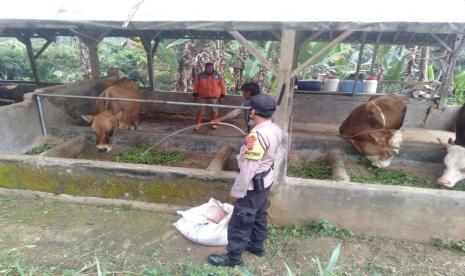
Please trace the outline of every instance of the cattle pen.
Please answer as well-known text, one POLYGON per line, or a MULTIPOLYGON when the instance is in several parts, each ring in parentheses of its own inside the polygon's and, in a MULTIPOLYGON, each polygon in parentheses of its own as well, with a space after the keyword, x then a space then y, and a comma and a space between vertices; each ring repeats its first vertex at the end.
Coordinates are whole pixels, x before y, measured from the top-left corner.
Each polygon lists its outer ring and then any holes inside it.
MULTIPOLYGON (((40 83, 35 62, 56 36, 78 36, 89 50, 92 79, 72 83, 37 88, 25 94, 22 102, 0 107, 0 138, 4 142, 0 146, 0 176, 4 179, 0 185, 2 193, 11 193, 17 189, 69 195, 81 198, 96 197, 123 200, 129 204, 134 201, 148 201, 156 209, 172 210, 201 203, 212 197, 228 201, 227 193, 235 176, 233 156, 242 141, 227 129, 178 135, 160 146, 167 150, 175 149, 192 157, 190 161, 174 166, 123 164, 82 155, 93 141, 93 135, 79 116, 83 114, 92 114, 94 105, 89 101, 97 99, 105 81, 115 77, 101 75, 97 47, 104 37, 140 37, 147 55, 149 87, 142 89, 142 111, 143 121, 141 130, 131 131, 122 130, 115 140, 115 147, 134 148, 143 143, 153 144, 174 131, 190 124, 193 105, 190 93, 157 91, 153 79, 153 56, 161 40, 172 38, 226 40, 235 39, 266 68, 272 72, 277 81, 277 91, 271 91, 271 95, 278 99, 278 91, 283 91, 282 102, 276 113, 275 121, 284 131, 284 138, 280 150, 280 159, 276 167, 279 172, 278 182, 273 191, 269 210, 272 222, 277 225, 306 224, 318 218, 323 218, 357 232, 377 236, 424 241, 435 237, 463 239, 465 195, 462 191, 359 183, 355 181, 319 180, 288 176, 288 168, 294 159, 325 159, 332 150, 337 149, 346 163, 360 161, 351 146, 337 135, 337 127, 354 107, 367 100, 369 95, 357 93, 356 86, 361 59, 358 59, 355 81, 351 93, 302 93, 294 87, 294 79, 300 71, 312 64, 329 49, 339 43, 360 44, 360 57, 366 44, 374 44, 376 49, 383 44, 413 45, 441 47, 447 54, 447 65, 442 82, 436 87, 437 101, 413 98, 408 95, 401 95, 408 105, 403 131, 407 137, 395 164, 399 167, 423 167, 435 172, 440 171, 445 150, 435 141, 439 137, 445 139, 453 135, 451 131, 458 108, 446 105, 456 61, 465 44, 465 23, 457 19, 439 18, 437 22, 412 21, 405 18, 381 22, 371 19, 358 20, 355 16, 347 21, 338 20, 328 13, 319 20, 309 20, 304 17, 291 21, 210 20, 199 18, 191 21, 183 18, 154 20, 147 15, 156 8, 151 3, 143 3, 144 12, 135 15, 130 21, 102 18, 95 14, 73 20, 64 20, 63 14, 46 18, 20 18, 0 17, 0 37, 17 37, 26 46, 35 82, 40 83), (279 64, 273 64, 251 44, 250 40, 272 40, 281 42, 279 64), (63 150, 53 150, 40 156, 27 156, 22 154, 42 142, 44 134, 51 134, 59 139, 63 150), (325 46, 301 64, 296 63, 301 46, 313 41, 328 42, 325 46), (35 55, 31 45, 31 38, 44 37, 48 42, 35 55), (220 170, 207 170, 208 166, 216 159, 222 159, 224 164, 220 170), (197 159, 197 154, 208 154, 208 161, 197 159), (222 146, 230 146, 229 151, 221 151, 222 146)), ((241 97, 227 95, 220 111, 232 108, 240 108, 241 97)), ((372 53, 372 62, 376 62, 377 50, 372 53)), ((382 85, 392 85, 397 83, 386 81, 382 85)))

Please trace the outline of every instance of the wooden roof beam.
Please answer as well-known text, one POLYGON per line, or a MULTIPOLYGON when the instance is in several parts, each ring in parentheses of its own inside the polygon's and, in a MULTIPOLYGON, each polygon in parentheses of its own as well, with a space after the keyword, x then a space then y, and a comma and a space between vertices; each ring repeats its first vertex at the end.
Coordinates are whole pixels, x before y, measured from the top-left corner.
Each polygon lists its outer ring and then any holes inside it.
POLYGON ((400 33, 398 32, 396 32, 393 38, 392 42, 395 43, 400 33))
POLYGON ((409 44, 410 44, 412 40, 413 40, 416 35, 416 33, 413 33, 409 38, 407 42, 409 44))
POLYGON ((366 38, 366 32, 362 32, 361 35, 361 42, 362 40, 360 47, 356 69, 354 82, 352 92, 352 96, 355 97, 357 92, 358 86, 359 74, 361 67, 362 60, 363 58, 363 54, 365 46, 366 38))
POLYGON ((41 54, 45 51, 52 42, 52 41, 47 38, 46 37, 46 41, 39 51, 34 55, 34 59, 35 59, 39 58, 41 54))
POLYGON ((430 33, 430 35, 444 47, 447 51, 452 52, 452 50, 447 43, 444 42, 440 37, 433 33, 430 33))
POLYGON ((447 70, 440 88, 439 92, 440 96, 440 100, 438 106, 440 109, 444 109, 446 99, 451 91, 451 86, 452 82, 453 74, 456 64, 458 57, 461 52, 465 47, 465 36, 461 34, 457 34, 455 39, 453 47, 453 51, 451 51, 449 57, 447 70))
POLYGON ((351 30, 346 30, 335 39, 322 48, 316 53, 306 61, 299 66, 291 72, 291 77, 293 77, 298 74, 297 73, 301 71, 306 67, 312 64, 314 61, 328 50, 332 48, 334 45, 339 43, 349 36, 355 31, 351 30))
POLYGON ((299 49, 305 45, 306 44, 312 41, 313 41, 324 33, 324 31, 318 31, 314 33, 309 37, 305 39, 300 43, 299 44, 297 48, 298 49, 299 49))
POLYGON ((31 35, 28 33, 23 33, 23 34, 16 36, 17 40, 24 44, 26 47, 27 52, 32 72, 33 77, 35 82, 38 83, 39 81, 39 77, 37 67, 36 60, 34 56, 31 39, 31 35))
POLYGON ((275 30, 273 30, 270 32, 277 40, 281 41, 281 34, 275 30))
POLYGON ((240 44, 244 46, 244 48, 258 60, 261 64, 262 65, 269 70, 276 76, 278 76, 278 69, 265 57, 246 39, 237 31, 229 31, 229 34, 237 40, 240 44))
POLYGON ((377 35, 376 43, 373 51, 372 60, 370 67, 370 74, 373 74, 374 67, 376 63, 377 54, 378 54, 379 47, 383 34, 382 32, 379 32, 377 35))

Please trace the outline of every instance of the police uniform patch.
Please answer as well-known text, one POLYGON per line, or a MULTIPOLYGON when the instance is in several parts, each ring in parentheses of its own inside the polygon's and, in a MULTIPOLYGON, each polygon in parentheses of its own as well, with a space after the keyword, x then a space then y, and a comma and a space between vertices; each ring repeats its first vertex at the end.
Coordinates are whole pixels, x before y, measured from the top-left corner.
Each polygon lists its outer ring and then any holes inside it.
POLYGON ((257 132, 250 132, 246 138, 246 147, 245 158, 247 159, 254 160, 258 160, 262 159, 265 153, 265 150, 261 144, 257 136, 257 132))

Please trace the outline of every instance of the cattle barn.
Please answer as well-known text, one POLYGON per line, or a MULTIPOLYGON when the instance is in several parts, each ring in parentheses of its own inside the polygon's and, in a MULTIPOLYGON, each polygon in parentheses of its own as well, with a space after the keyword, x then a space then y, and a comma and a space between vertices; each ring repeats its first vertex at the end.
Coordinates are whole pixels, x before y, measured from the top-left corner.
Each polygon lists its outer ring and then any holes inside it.
MULTIPOLYGON (((433 237, 464 239, 465 192, 454 190, 363 184, 347 179, 341 181, 310 179, 288 176, 288 164, 297 159, 328 159, 336 172, 362 160, 350 143, 339 135, 338 127, 357 106, 367 101, 370 95, 358 92, 355 84, 351 93, 299 91, 293 84, 298 73, 312 64, 332 47, 340 43, 359 44, 361 57, 366 45, 373 44, 372 65, 376 62, 379 46, 386 44, 440 47, 446 54, 444 75, 441 83, 434 83, 436 100, 415 99, 409 94, 398 94, 408 106, 401 130, 404 139, 399 153, 394 159, 392 167, 440 173, 446 151, 437 141, 437 137, 445 141, 452 136, 458 107, 445 105, 451 90, 452 75, 457 60, 465 44, 465 24, 462 13, 465 8, 465 2, 457 0, 441 6, 423 5, 421 1, 390 1, 372 14, 359 9, 356 4, 348 1, 327 1, 320 3, 294 1, 268 6, 266 12, 255 3, 239 1, 227 11, 211 13, 206 10, 192 14, 194 1, 168 1, 162 8, 153 1, 133 1, 115 4, 109 1, 73 1, 48 3, 45 11, 42 0, 28 3, 33 14, 26 14, 18 2, 16 10, 0 9, 0 37, 16 38, 26 46, 34 79, 33 83, 6 81, 0 83, 1 95, 13 89, 25 97, 0 108, 0 179, 0 193, 12 193, 16 189, 69 194, 82 198, 89 196, 110 197, 101 191, 119 188, 111 196, 124 200, 146 200, 158 206, 174 205, 191 206, 204 202, 211 196, 225 201, 235 174, 231 161, 241 142, 233 128, 221 127, 216 131, 207 130, 197 133, 186 131, 167 140, 159 147, 184 152, 201 165, 167 166, 128 164, 87 159, 85 153, 89 146, 95 147, 95 136, 79 116, 93 112, 95 100, 109 80, 115 80, 117 76, 99 72, 98 44, 104 37, 139 37, 146 51, 149 86, 141 89, 141 114, 144 119, 137 130, 120 130, 113 143, 114 150, 134 147, 142 143, 154 145, 168 135, 190 125, 193 106, 190 93, 157 90, 153 74, 153 56, 160 42, 166 39, 236 40, 277 79, 277 91, 267 91, 280 102, 274 120, 284 131, 279 160, 275 167, 280 173, 270 199, 270 218, 275 225, 304 224, 321 217, 359 233, 412 240, 427 240, 433 237), (36 68, 41 54, 58 36, 76 36, 88 48, 92 78, 74 83, 49 86, 41 81, 36 68), (254 40, 281 41, 279 64, 272 63, 249 42, 254 40), (300 49, 309 42, 327 42, 325 46, 301 64, 296 61, 300 49), (53 136, 61 142, 41 156, 28 156, 23 153, 53 136), (39 36, 47 42, 35 53, 30 40, 39 36), (144 197, 131 197, 139 191, 144 191, 144 197), (57 190, 44 188, 49 181, 57 190), (219 168, 213 163, 223 160, 219 168), (103 186, 97 191, 95 183, 103 186), (326 7, 337 7, 337 11, 326 7)), ((384 95, 388 85, 432 85, 432 83, 379 80, 377 95, 384 95)), ((231 106, 240 106, 242 99, 238 96, 227 96, 220 111, 225 114, 231 106)), ((356 84, 361 62, 359 57, 355 77, 356 84)))

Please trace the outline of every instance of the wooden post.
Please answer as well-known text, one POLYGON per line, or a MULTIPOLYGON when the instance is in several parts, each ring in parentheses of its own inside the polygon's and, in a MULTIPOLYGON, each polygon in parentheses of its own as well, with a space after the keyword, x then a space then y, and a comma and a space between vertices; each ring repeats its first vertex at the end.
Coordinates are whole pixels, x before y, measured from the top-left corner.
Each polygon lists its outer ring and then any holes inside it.
POLYGON ((149 86, 152 91, 154 90, 154 85, 153 66, 153 62, 152 39, 147 37, 146 35, 141 35, 140 38, 146 53, 147 66, 147 70, 149 86))
POLYGON ((98 43, 93 40, 90 39, 79 35, 79 39, 84 43, 82 44, 86 47, 85 51, 88 52, 89 57, 90 69, 90 76, 92 79, 96 79, 100 77, 100 69, 98 57, 98 46, 97 48, 98 43))
POLYGON ((232 153, 232 149, 231 146, 227 145, 223 145, 212 160, 210 162, 207 168, 207 170, 214 171, 223 171, 226 165, 226 164, 232 153))
POLYGON ((33 77, 35 82, 37 83, 39 82, 39 78, 37 69, 36 60, 34 56, 31 39, 31 36, 28 34, 25 35, 16 37, 18 40, 26 46, 27 53, 29 60, 32 72, 33 77))
POLYGON ((283 30, 282 33, 280 58, 278 79, 277 80, 277 88, 278 96, 284 86, 284 94, 281 102, 276 111, 274 116, 275 122, 279 125, 283 132, 283 140, 278 152, 278 159, 275 163, 275 168, 278 174, 277 183, 283 183, 287 174, 287 155, 289 150, 291 130, 290 127, 290 119, 292 111, 293 90, 294 84, 293 86, 291 73, 293 69, 294 60, 296 31, 294 30, 283 30))
POLYGON ((98 56, 98 43, 111 31, 110 29, 103 31, 99 30, 79 29, 78 31, 71 29, 76 34, 79 39, 84 45, 89 55, 90 67, 90 75, 92 79, 96 79, 100 77, 100 68, 98 56))
POLYGON ((449 56, 449 59, 447 71, 444 77, 444 80, 441 85, 440 91, 440 95, 439 108, 442 109, 445 107, 446 99, 449 94, 452 81, 453 74, 455 67, 457 59, 460 53, 465 46, 465 37, 459 33, 456 37, 452 51, 449 56))
POLYGON ((419 79, 419 81, 428 81, 428 67, 429 63, 430 47, 428 46, 423 46, 422 48, 420 64, 419 79))
MULTIPOLYGON (((246 50, 258 60, 261 64, 263 66, 270 71, 276 76, 278 75, 278 71, 272 63, 256 49, 255 49, 251 43, 242 36, 239 32, 235 31, 229 31, 229 34, 234 38, 242 45, 243 45, 246 50)), ((283 41, 282 38, 281 41, 283 41)))
POLYGON ((366 40, 366 32, 362 32, 361 39, 361 43, 359 53, 356 70, 355 75, 354 83, 353 88, 352 96, 355 96, 357 92, 359 75, 363 54, 364 49, 366 40))
POLYGON ((440 38, 440 37, 433 33, 429 34, 440 43, 447 51, 451 52, 453 51, 446 42, 445 42, 441 39, 440 38))
POLYGON ((370 74, 373 74, 374 72, 374 67, 376 63, 377 54, 379 49, 379 45, 383 34, 381 31, 379 34, 378 32, 376 43, 373 51, 372 60, 370 68, 370 74))
POLYGON ((350 178, 345 168, 344 161, 343 153, 338 149, 331 149, 327 154, 327 158, 331 166, 331 170, 332 178, 335 180, 350 181, 350 178))

